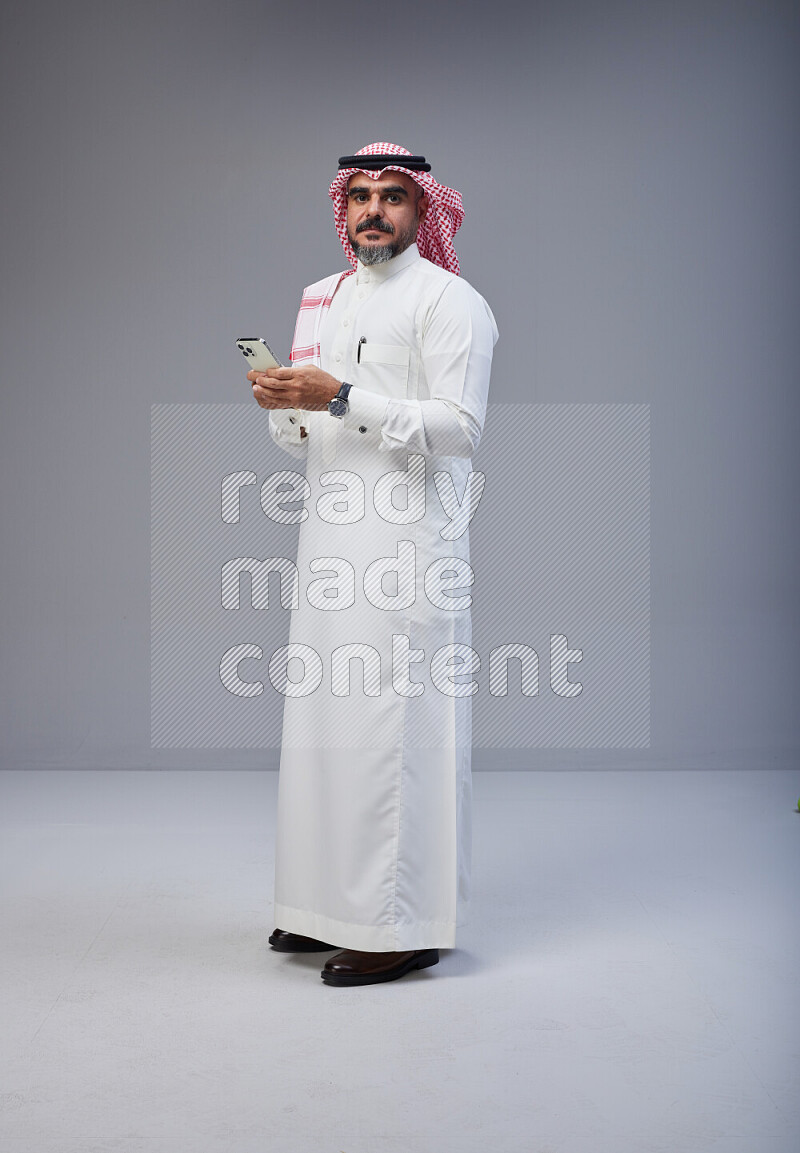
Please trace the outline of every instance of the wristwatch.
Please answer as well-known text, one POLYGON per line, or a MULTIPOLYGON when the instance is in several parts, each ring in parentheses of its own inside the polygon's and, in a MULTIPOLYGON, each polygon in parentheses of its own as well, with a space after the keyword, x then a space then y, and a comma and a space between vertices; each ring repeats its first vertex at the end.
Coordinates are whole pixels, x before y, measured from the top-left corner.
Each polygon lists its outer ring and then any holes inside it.
POLYGON ((333 416, 341 419, 345 416, 349 409, 348 395, 352 385, 343 381, 337 395, 328 402, 328 412, 333 416))

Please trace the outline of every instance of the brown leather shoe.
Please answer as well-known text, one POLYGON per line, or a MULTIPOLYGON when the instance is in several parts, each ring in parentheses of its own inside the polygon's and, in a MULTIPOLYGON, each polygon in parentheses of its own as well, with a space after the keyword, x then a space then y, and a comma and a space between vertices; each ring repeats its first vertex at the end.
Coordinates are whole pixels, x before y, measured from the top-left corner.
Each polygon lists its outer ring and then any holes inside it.
POLYGON ((292 933, 276 928, 268 939, 273 950, 287 952, 310 952, 331 950, 339 947, 312 938, 292 933))
POLYGON ((439 949, 425 949, 415 951, 393 952, 366 952, 351 950, 344 950, 328 960, 321 974, 323 981, 329 985, 342 986, 364 985, 394 980, 413 970, 425 968, 439 962, 439 949))

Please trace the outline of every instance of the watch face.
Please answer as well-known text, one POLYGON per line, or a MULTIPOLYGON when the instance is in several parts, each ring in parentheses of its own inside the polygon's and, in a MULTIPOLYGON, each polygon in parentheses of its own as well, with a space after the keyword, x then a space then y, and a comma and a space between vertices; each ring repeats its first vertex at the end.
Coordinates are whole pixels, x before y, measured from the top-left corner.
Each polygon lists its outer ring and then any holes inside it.
POLYGON ((329 411, 331 415, 338 417, 342 417, 346 414, 348 407, 347 401, 337 397, 334 397, 329 403, 329 411))

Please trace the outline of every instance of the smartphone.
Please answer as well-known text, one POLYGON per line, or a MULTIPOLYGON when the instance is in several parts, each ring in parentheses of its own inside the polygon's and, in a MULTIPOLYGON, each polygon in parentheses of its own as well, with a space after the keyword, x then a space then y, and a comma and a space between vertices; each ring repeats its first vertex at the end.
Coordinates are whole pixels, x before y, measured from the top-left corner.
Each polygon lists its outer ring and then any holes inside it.
MULTIPOLYGON (((278 359, 263 338, 239 338, 236 343, 246 359, 251 370, 265 371, 269 368, 283 367, 278 359)), ((292 424, 300 423, 299 431, 301 439, 308 435, 307 430, 308 421, 307 415, 303 410, 291 409, 292 414, 289 418, 292 424)))
POLYGON ((249 369, 265 372, 269 368, 283 367, 281 363, 263 338, 239 338, 236 343, 238 347, 248 362, 249 369))

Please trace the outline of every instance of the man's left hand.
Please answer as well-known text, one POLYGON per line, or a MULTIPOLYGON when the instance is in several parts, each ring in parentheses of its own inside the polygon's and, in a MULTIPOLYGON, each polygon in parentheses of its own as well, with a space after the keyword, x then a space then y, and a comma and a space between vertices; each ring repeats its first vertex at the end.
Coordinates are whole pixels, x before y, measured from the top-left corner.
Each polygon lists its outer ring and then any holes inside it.
POLYGON ((329 402, 337 393, 342 383, 335 378, 314 365, 301 366, 272 368, 263 373, 256 370, 248 372, 247 378, 252 384, 254 397, 260 407, 268 409, 295 408, 310 411, 326 411, 329 402))

